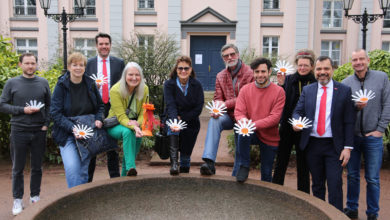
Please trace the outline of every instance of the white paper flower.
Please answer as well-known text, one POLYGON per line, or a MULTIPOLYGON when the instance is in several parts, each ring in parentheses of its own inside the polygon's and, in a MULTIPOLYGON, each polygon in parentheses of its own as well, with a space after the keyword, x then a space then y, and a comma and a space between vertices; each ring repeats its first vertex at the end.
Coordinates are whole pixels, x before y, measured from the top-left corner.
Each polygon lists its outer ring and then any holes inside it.
POLYGON ((226 107, 224 103, 222 102, 217 102, 219 101, 215 102, 214 100, 210 102, 208 102, 208 103, 205 107, 211 111, 209 112, 215 114, 220 115, 224 115, 222 114, 226 113, 226 107))
POLYGON ((183 121, 181 120, 177 121, 177 119, 174 119, 173 122, 170 118, 169 120, 167 120, 166 124, 172 129, 176 129, 174 130, 178 129, 181 130, 186 128, 187 124, 183 121))
POLYGON ((91 78, 93 79, 93 81, 94 79, 96 84, 101 86, 107 83, 108 83, 108 78, 103 76, 102 77, 98 77, 97 74, 91 74, 93 75, 89 77, 91 78))
POLYGON ((253 120, 244 120, 236 122, 234 128, 235 132, 239 134, 240 135, 246 136, 250 136, 250 134, 254 133, 255 128, 256 130, 255 123, 251 121, 253 120))
POLYGON ((75 132, 74 130, 74 134, 79 137, 81 137, 85 139, 86 139, 93 136, 93 129, 89 127, 86 125, 79 125, 79 124, 77 125, 72 126, 74 127, 72 128, 76 130, 75 132))
POLYGON ((295 71, 292 65, 288 62, 283 60, 280 60, 276 62, 276 68, 273 69, 278 72, 282 72, 288 75, 289 74, 293 74, 295 71))
POLYGON ((39 109, 43 107, 44 107, 45 104, 42 103, 37 101, 38 100, 30 100, 30 101, 28 104, 26 101, 26 105, 27 107, 29 106, 33 108, 39 109))
POLYGON ((299 119, 290 118, 289 121, 289 123, 301 129, 302 130, 304 128, 308 128, 312 126, 312 120, 311 122, 308 118, 304 117, 299 117, 299 119))
POLYGON ((369 100, 374 98, 375 96, 375 92, 374 92, 371 90, 370 89, 367 93, 367 89, 364 89, 364 92, 363 90, 359 90, 355 92, 356 94, 357 95, 352 95, 353 98, 352 99, 353 101, 360 102, 364 103, 369 101, 369 100))

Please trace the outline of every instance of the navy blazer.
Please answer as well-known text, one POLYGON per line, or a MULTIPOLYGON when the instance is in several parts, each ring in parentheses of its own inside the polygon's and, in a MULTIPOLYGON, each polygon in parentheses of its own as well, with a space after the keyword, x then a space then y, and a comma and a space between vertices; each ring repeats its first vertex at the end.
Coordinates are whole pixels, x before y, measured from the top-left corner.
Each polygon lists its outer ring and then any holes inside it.
MULTIPOLYGON (((110 87, 111 87, 117 82, 118 82, 121 77, 122 72, 125 66, 123 59, 118 58, 113 56, 110 56, 110 87)), ((88 60, 85 72, 88 76, 91 76, 93 74, 97 74, 97 55, 96 57, 90 58, 88 60)))
MULTIPOLYGON (((333 80, 334 84, 331 111, 330 116, 332 133, 333 137, 333 142, 336 152, 341 153, 345 146, 353 146, 355 117, 354 104, 351 95, 351 88, 333 80)), ((305 86, 293 113, 293 118, 305 117, 314 122, 315 112, 317 97, 318 83, 314 83, 307 86, 305 86)), ((311 132, 314 127, 302 130, 300 143, 300 147, 303 151, 308 144, 311 132)))
POLYGON ((182 117, 180 118, 187 123, 189 127, 200 127, 199 116, 201 114, 204 102, 204 95, 202 86, 200 82, 196 79, 190 77, 189 79, 187 91, 187 96, 185 96, 176 83, 176 78, 170 79, 164 82, 164 97, 166 106, 165 111, 168 119, 175 119, 178 115, 182 117))

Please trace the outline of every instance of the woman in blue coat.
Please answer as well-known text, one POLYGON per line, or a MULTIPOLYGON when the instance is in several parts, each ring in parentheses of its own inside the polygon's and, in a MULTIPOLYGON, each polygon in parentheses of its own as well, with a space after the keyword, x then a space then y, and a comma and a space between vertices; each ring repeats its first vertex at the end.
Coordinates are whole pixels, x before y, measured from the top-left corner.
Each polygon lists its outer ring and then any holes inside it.
POLYGON ((190 159, 200 128, 200 123, 199 116, 201 113, 204 102, 204 98, 203 89, 200 82, 195 77, 195 73, 192 67, 192 61, 190 57, 186 56, 181 56, 176 60, 176 64, 170 74, 170 79, 164 83, 165 111, 168 119, 174 120, 175 119, 184 121, 187 125, 186 129, 179 130, 169 127, 168 132, 170 147, 170 158, 171 162, 170 175, 176 175, 180 173, 189 173, 190 167, 190 159), (178 163, 178 155, 180 151, 180 167, 178 163))

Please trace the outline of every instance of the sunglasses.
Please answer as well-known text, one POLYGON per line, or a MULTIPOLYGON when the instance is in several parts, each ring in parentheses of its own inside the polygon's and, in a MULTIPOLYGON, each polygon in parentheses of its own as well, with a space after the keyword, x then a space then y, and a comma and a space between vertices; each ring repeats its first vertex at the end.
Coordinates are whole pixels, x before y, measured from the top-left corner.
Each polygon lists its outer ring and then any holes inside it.
POLYGON ((234 53, 225 54, 221 56, 226 59, 227 58, 230 56, 231 57, 235 57, 236 56, 236 52, 232 52, 234 53))
POLYGON ((184 71, 183 70, 187 71, 192 67, 178 67, 176 68, 180 71, 184 71))

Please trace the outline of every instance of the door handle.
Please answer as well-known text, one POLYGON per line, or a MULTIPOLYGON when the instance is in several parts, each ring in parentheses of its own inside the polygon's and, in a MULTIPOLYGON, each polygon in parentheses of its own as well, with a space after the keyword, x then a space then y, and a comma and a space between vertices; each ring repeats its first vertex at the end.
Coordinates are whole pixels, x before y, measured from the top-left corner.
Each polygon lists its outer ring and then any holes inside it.
POLYGON ((209 73, 211 70, 211 66, 209 64, 209 73))

